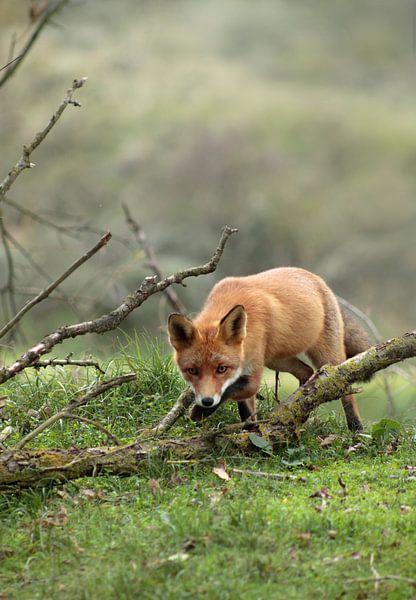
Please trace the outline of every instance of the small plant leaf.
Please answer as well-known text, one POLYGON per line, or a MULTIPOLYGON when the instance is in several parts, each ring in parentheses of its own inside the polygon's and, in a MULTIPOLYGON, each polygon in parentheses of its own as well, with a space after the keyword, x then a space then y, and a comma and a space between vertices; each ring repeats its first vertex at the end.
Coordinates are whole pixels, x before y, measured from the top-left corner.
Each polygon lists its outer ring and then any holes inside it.
POLYGON ((272 446, 269 441, 262 437, 257 435, 258 434, 250 433, 249 438, 252 444, 267 453, 271 455, 272 453, 272 446))
POLYGON ((372 438, 376 440, 386 440, 397 437, 403 428, 402 424, 395 420, 386 418, 381 420, 373 425, 371 431, 372 438))

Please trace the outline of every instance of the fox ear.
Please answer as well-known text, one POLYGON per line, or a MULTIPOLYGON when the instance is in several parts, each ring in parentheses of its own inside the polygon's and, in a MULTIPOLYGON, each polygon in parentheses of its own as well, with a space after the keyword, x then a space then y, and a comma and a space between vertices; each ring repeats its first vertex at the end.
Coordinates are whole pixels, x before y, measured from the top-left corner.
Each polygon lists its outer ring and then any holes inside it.
POLYGON ((247 318, 245 308, 241 305, 236 305, 226 314, 220 322, 218 337, 222 339, 227 345, 237 344, 242 342, 246 335, 246 324, 247 318))
POLYGON ((192 321, 187 317, 179 313, 172 313, 168 319, 168 331, 170 344, 177 350, 182 350, 191 346, 196 336, 196 328, 192 321))

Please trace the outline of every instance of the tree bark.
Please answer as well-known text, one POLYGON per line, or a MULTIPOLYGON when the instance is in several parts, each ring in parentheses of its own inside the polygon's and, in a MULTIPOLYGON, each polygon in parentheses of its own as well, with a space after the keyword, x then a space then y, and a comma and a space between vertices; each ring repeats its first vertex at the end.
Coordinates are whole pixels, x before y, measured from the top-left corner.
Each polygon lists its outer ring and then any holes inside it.
MULTIPOLYGON (((181 460, 205 457, 214 450, 226 446, 233 445, 246 450, 256 450, 251 445, 248 432, 232 432, 239 426, 231 426, 223 430, 208 432, 192 437, 176 439, 159 439, 155 436, 139 438, 131 444, 118 447, 104 447, 81 449, 42 449, 8 450, 0 453, 0 488, 35 486, 49 481, 55 483, 86 476, 94 476, 104 473, 116 475, 125 475, 147 472, 149 460, 181 460)), ((308 418, 313 410, 321 404, 339 398, 349 391, 353 383, 367 381, 374 373, 402 360, 416 356, 416 330, 375 346, 337 366, 324 366, 303 386, 297 389, 287 400, 276 406, 267 420, 258 424, 258 432, 273 445, 291 436, 308 418)), ((154 430, 149 430, 146 435, 153 435, 154 430)))

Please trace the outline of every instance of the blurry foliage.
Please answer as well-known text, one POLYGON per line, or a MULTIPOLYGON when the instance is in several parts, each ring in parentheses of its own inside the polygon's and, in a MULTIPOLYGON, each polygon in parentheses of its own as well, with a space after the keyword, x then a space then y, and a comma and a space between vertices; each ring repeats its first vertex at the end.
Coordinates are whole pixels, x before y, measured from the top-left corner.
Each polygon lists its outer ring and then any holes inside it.
MULTIPOLYGON (((409 1, 366 0, 359 2, 241 0, 89 2, 71 3, 57 19, 59 27, 49 27, 16 74, 1 91, 0 120, 1 139, 0 172, 5 174, 20 154, 21 146, 49 117, 72 78, 89 75, 89 83, 79 98, 84 108, 70 111, 33 157, 38 167, 18 180, 9 197, 59 223, 86 223, 129 237, 120 205, 124 200, 146 228, 165 273, 206 260, 214 248, 223 223, 238 227, 241 234, 230 242, 216 275, 189 282, 187 290, 178 290, 191 312, 197 310, 211 284, 225 274, 245 274, 274 266, 291 264, 310 268, 326 278, 335 291, 368 312, 386 335, 415 327, 416 148, 414 3, 409 1)), ((80 298, 82 316, 88 318, 112 307, 147 274, 140 251, 115 242, 64 286, 67 293, 80 298)), ((56 275, 91 243, 94 234, 86 233, 75 243, 4 208, 11 232, 51 274, 56 275)), ((27 25, 26 2, 1 2, 0 54, 6 63, 11 35, 27 25)), ((65 305, 51 300, 25 321, 40 335, 53 325, 76 318, 65 305)), ((127 324, 151 330, 159 323, 158 299, 147 303, 127 324)), ((45 282, 18 258, 20 283, 41 287, 45 282)), ((0 279, 4 271, 4 257, 0 258, 0 279)))

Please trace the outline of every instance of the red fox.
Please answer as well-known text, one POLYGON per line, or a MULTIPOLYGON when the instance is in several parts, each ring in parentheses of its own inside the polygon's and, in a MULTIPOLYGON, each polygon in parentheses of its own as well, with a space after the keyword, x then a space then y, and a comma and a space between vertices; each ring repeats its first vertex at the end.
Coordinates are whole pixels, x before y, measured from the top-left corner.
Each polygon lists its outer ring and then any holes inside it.
MULTIPOLYGON (((289 372, 303 384, 312 376, 314 370, 296 356, 303 352, 317 369, 327 363, 335 365, 367 349, 369 344, 366 334, 352 317, 341 309, 333 292, 319 276, 300 268, 285 267, 273 269, 250 276, 225 278, 214 286, 198 316, 193 320, 176 312, 169 316, 168 325, 169 340, 175 351, 175 358, 180 371, 195 393, 195 403, 190 416, 195 422, 211 414, 220 404, 229 399, 237 401, 241 420, 256 419, 256 398, 264 366, 277 371, 289 372)), ((353 395, 346 395, 342 401, 349 430, 362 430, 359 413, 353 395)))

